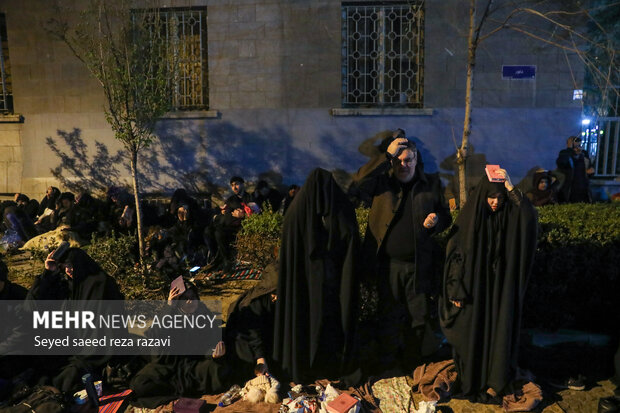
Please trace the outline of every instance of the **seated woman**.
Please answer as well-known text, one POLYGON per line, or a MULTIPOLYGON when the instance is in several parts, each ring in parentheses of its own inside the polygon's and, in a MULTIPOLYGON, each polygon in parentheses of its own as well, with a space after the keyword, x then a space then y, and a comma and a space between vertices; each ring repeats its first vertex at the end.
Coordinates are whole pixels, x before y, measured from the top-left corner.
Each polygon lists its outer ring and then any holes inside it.
POLYGON ((525 194, 534 206, 542 206, 550 204, 557 204, 557 191, 555 179, 548 170, 538 170, 533 176, 533 188, 525 194))
POLYGON ((241 380, 246 380, 248 375, 252 372, 255 365, 261 364, 273 367, 273 363, 271 358, 273 347, 273 334, 277 284, 278 280, 278 271, 276 262, 266 267, 262 274, 261 282, 243 294, 234 302, 230 306, 224 336, 228 351, 228 357, 235 368, 235 372, 238 372, 241 380))
MULTIPOLYGON (((151 357, 151 361, 142 368, 131 381, 130 387, 134 392, 141 407, 154 408, 180 397, 194 397, 209 393, 219 393, 225 390, 230 370, 222 357, 226 354, 226 349, 223 341, 218 342, 214 349, 203 340, 195 336, 194 330, 188 332, 188 342, 199 343, 204 346, 204 355, 187 356, 164 354, 156 354, 151 357)), ((176 288, 171 288, 168 298, 169 309, 170 313, 193 314, 199 312, 207 312, 206 306, 199 299, 199 295, 195 286, 186 284, 186 290, 182 293, 176 288)))
POLYGON ((456 220, 447 248, 442 295, 440 297, 440 320, 443 332, 452 346, 462 394, 481 401, 510 391, 509 387, 517 376, 517 355, 523 300, 535 253, 537 240, 537 214, 528 199, 523 197, 520 191, 514 188, 506 171, 501 169, 497 172, 505 178, 504 183, 491 183, 486 177, 482 178, 456 220))

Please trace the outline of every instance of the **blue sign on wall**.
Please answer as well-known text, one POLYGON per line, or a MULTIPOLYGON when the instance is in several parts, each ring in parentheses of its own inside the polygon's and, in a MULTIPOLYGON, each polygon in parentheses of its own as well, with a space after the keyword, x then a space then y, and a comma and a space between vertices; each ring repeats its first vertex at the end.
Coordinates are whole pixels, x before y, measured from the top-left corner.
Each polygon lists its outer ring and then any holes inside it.
POLYGON ((502 79, 535 79, 536 73, 536 65, 502 65, 502 79))

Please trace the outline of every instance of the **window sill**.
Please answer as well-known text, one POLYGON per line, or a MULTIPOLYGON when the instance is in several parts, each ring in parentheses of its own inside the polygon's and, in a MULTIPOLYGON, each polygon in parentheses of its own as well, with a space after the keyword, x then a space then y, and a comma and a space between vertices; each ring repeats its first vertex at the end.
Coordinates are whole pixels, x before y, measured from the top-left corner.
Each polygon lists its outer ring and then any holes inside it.
POLYGON ((195 111, 179 111, 169 112, 163 115, 160 119, 192 119, 211 118, 215 119, 221 116, 220 112, 217 110, 197 110, 195 111))
POLYGON ((24 119, 21 114, 10 114, 4 115, 0 114, 0 123, 23 123, 24 119))
POLYGON ((409 108, 398 108, 390 107, 388 108, 334 108, 330 111, 332 116, 432 116, 434 112, 434 109, 426 108, 421 109, 409 108))

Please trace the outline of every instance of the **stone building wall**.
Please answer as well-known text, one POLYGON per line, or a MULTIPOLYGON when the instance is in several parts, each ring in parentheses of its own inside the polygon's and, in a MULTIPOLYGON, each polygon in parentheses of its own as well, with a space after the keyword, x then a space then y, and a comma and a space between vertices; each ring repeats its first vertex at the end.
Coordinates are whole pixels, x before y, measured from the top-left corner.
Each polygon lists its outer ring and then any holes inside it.
MULTIPOLYGON (((168 191, 190 179, 208 179, 221 184, 232 174, 241 174, 252 180, 267 173, 283 184, 301 183, 308 172, 316 166, 353 172, 367 159, 357 148, 363 141, 384 130, 402 127, 419 142, 428 171, 438 171, 440 162, 454 151, 453 136, 460 141, 464 101, 467 10, 460 0, 426 0, 425 22, 424 110, 401 113, 379 111, 370 116, 335 116, 333 109, 341 108, 341 0, 173 0, 161 3, 168 7, 207 7, 210 112, 174 114, 161 121, 156 129, 161 141, 146 152, 147 190, 168 191)), ((58 140, 58 131, 70 132, 76 129, 93 156, 96 142, 103 143, 111 154, 120 148, 103 116, 103 97, 98 84, 62 42, 52 39, 43 27, 52 14, 47 0, 24 0, 20 2, 0 1, 0 12, 6 15, 13 79, 15 111, 24 117, 20 125, 21 153, 15 148, 0 155, 0 184, 9 192, 17 190, 39 197, 54 180, 50 171, 60 163, 46 143, 48 136, 58 140)), ((579 87, 584 73, 576 58, 554 48, 542 46, 515 33, 504 32, 480 46, 475 82, 472 143, 491 160, 506 165, 517 178, 536 164, 552 169, 557 151, 563 147, 567 135, 579 131, 580 102, 572 100, 572 90, 579 87), (502 64, 537 65, 536 80, 502 80, 502 64)), ((5 129, 15 125, 0 126, 0 142, 16 142, 5 129)), ((73 10, 81 10, 88 0, 73 0, 73 10)), ((125 166, 119 165, 120 176, 129 176, 125 166)))

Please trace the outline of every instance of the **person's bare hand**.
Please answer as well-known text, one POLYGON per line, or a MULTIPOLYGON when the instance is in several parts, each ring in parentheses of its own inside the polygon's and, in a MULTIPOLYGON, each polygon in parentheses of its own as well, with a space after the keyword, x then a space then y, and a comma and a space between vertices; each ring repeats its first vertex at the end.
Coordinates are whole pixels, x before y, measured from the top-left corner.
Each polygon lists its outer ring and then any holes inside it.
POLYGON ((171 305, 172 301, 181 295, 181 293, 178 287, 174 287, 170 289, 170 290, 168 298, 168 304, 171 305))
POLYGON ((399 152, 404 148, 406 147, 406 144, 408 140, 405 138, 398 138, 394 140, 393 140, 388 147, 386 152, 392 157, 396 157, 399 152))
POLYGON ((589 175, 593 175, 595 173, 595 169, 592 167, 591 167, 587 169, 586 172, 589 175))
POLYGON ((52 255, 54 254, 55 250, 48 255, 45 261, 45 269, 51 271, 55 271, 58 267, 56 261, 52 259, 52 255))
POLYGON ((225 345, 223 341, 219 341, 216 346, 213 350, 212 354, 212 358, 219 358, 225 355, 226 351, 225 345))
POLYGON ((245 211, 239 207, 232 212, 232 216, 235 218, 244 218, 245 214, 245 211))
POLYGON ((430 213, 425 219, 423 224, 425 228, 429 229, 432 228, 438 223, 439 219, 436 213, 430 213))
POLYGON ((510 177, 505 169, 504 169, 499 168, 496 172, 498 175, 504 179, 504 184, 507 190, 507 191, 511 191, 515 188, 511 181, 510 177))

